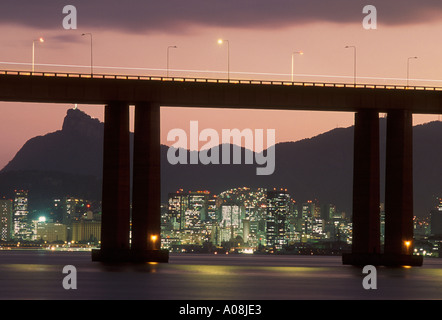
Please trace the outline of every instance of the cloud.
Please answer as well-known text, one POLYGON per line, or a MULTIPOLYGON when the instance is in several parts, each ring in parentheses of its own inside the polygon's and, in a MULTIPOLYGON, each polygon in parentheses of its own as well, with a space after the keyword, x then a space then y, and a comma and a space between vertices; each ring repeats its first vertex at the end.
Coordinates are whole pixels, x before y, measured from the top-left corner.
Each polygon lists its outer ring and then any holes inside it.
POLYGON ((65 42, 70 43, 81 42, 85 42, 85 41, 81 36, 80 38, 80 33, 73 34, 71 33, 58 33, 60 34, 55 34, 50 36, 46 36, 45 39, 46 40, 50 43, 63 43, 65 42))
POLYGON ((337 23, 360 23, 364 16, 362 9, 365 5, 370 4, 376 6, 378 14, 378 23, 386 25, 401 25, 424 22, 439 19, 442 14, 442 1, 426 0, 417 1, 413 0, 376 0, 368 2, 368 0, 218 0, 124 0, 75 0, 63 2, 56 0, 23 0, 19 1, 3 0, 0 6, 0 24, 14 24, 30 27, 50 29, 62 28, 62 21, 65 15, 61 11, 66 4, 74 5, 77 9, 78 27, 83 29, 90 28, 101 28, 135 33, 150 32, 179 32, 194 27, 214 26, 219 27, 235 27, 248 28, 271 27, 277 28, 321 21, 337 23))

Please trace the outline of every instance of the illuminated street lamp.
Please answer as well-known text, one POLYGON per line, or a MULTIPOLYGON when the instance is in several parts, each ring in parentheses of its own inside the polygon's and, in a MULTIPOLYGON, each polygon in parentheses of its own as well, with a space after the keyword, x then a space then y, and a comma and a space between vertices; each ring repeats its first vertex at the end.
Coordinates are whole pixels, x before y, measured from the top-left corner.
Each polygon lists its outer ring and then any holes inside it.
POLYGON ((174 48, 175 48, 176 50, 177 46, 168 46, 167 51, 167 77, 169 77, 169 49, 174 48))
POLYGON ((356 70, 357 62, 356 64, 357 57, 357 53, 356 53, 357 51, 356 46, 347 46, 344 48, 353 48, 354 50, 354 85, 356 85, 356 70))
POLYGON ((91 77, 93 74, 93 38, 92 33, 83 33, 82 36, 89 35, 90 37, 90 52, 91 58, 90 56, 91 64, 91 77))
POLYGON ((39 40, 35 40, 33 41, 32 50, 32 72, 34 72, 35 66, 34 68, 35 62, 35 43, 43 43, 44 41, 44 39, 42 38, 37 39, 39 40))
POLYGON ((419 57, 409 57, 407 60, 407 89, 409 85, 409 68, 410 60, 412 59, 416 59, 419 57))
POLYGON ((411 253, 409 251, 409 249, 411 245, 411 241, 407 240, 403 242, 405 243, 404 244, 406 248, 406 254, 407 254, 411 253))
POLYGON ((156 241, 158 240, 158 236, 156 235, 152 235, 151 234, 150 239, 152 243, 152 247, 155 251, 156 247, 156 241))
POLYGON ((297 54, 301 55, 305 54, 301 51, 296 51, 298 52, 294 52, 292 53, 291 74, 291 80, 293 83, 294 79, 294 56, 297 54))
POLYGON ((225 41, 227 44, 228 54, 227 58, 228 76, 228 80, 230 80, 230 49, 229 40, 221 39, 219 39, 218 42, 218 44, 222 45, 225 41))

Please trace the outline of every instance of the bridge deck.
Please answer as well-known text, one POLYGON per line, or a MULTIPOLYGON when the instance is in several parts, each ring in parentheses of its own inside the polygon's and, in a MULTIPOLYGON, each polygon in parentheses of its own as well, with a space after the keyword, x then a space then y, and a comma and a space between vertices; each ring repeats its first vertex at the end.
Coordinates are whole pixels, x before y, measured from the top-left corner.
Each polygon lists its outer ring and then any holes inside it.
POLYGON ((373 109, 383 112, 396 109, 407 109, 414 113, 431 114, 442 114, 442 87, 405 86, 395 85, 332 83, 280 81, 195 78, 148 76, 68 73, 55 72, 0 71, 0 101, 55 103, 106 104, 112 101, 122 101, 133 104, 143 101, 156 102, 163 106, 266 109, 336 111, 346 111, 353 112, 363 109, 373 109))

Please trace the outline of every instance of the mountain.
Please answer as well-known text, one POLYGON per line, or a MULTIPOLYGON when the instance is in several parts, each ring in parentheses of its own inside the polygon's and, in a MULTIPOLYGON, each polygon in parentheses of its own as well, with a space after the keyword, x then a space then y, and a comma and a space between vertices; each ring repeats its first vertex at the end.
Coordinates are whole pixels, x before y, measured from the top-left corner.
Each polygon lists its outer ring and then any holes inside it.
POLYGON ((62 129, 52 133, 32 138, 26 142, 16 155, 4 168, 1 172, 14 171, 36 171, 61 172, 70 174, 95 175, 100 172, 102 165, 102 145, 104 124, 97 119, 93 119, 83 112, 77 109, 69 109, 63 123, 62 129))
POLYGON ((93 119, 82 111, 69 109, 63 123, 62 129, 45 135, 32 138, 25 143, 15 156, 0 172, 0 195, 12 198, 14 189, 29 189, 29 205, 35 210, 42 210, 51 205, 52 198, 62 197, 69 195, 91 199, 99 199, 101 195, 101 175, 96 173, 101 172, 102 162, 102 152, 103 124, 97 119, 93 119))
MULTIPOLYGON (((312 138, 294 142, 279 143, 274 146, 276 164, 274 174, 267 176, 256 176, 257 164, 213 165, 196 164, 180 165, 171 165, 166 158, 169 147, 161 145, 162 167, 162 183, 161 188, 163 201, 167 200, 167 194, 182 188, 186 190, 209 190, 213 193, 219 193, 230 188, 246 186, 251 187, 286 188, 299 203, 317 198, 321 204, 333 203, 342 211, 351 213, 352 192, 353 144, 353 127, 335 129, 312 138)), ((24 188, 30 190, 30 203, 47 205, 52 198, 68 195, 98 200, 101 196, 103 123, 79 110, 70 109, 67 113, 61 130, 42 136, 35 137, 26 142, 13 159, 0 172, 0 194, 12 197, 11 192, 16 188, 24 188)), ((434 204, 434 197, 442 195, 442 122, 432 122, 423 125, 415 126, 413 130, 414 156, 414 185, 415 215, 426 215, 434 204)), ((381 143, 381 189, 383 191, 385 163, 385 119, 381 119, 380 125, 381 143)), ((231 157, 236 150, 240 150, 243 156, 251 151, 231 145, 231 157)))

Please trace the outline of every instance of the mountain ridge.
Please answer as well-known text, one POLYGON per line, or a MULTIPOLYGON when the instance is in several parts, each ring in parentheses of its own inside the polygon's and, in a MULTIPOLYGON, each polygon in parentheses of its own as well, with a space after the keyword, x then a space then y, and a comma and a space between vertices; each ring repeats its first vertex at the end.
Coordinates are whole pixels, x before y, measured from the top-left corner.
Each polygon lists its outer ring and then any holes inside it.
MULTIPOLYGON (((226 165, 204 164, 172 165, 167 161, 168 146, 161 145, 161 185, 162 201, 167 200, 167 194, 182 188, 186 190, 208 190, 216 194, 233 187, 286 187, 295 200, 301 203, 308 200, 318 199, 321 204, 334 203, 340 211, 351 213, 353 161, 353 126, 345 128, 336 128, 313 137, 293 142, 282 142, 274 146, 276 165, 272 176, 256 176, 257 164, 249 165, 244 164, 226 165)), ((15 156, 0 172, 0 194, 5 195, 17 188, 26 188, 39 197, 59 197, 64 193, 77 196, 101 198, 101 191, 103 132, 104 124, 79 110, 69 109, 64 120, 62 129, 45 135, 32 138, 25 143, 15 156)), ((430 211, 434 197, 442 195, 442 142, 442 123, 437 121, 413 127, 414 159, 414 174, 415 214, 422 215, 430 211)), ((381 189, 381 201, 383 201, 383 191, 385 163, 385 119, 380 119, 381 189)), ((232 145, 231 148, 239 148, 243 155, 252 151, 232 145)), ((131 133, 131 145, 133 141, 133 133, 131 133)))

